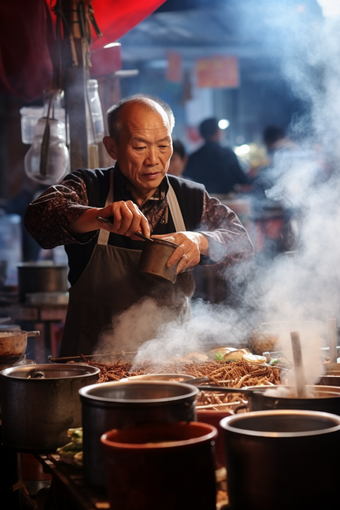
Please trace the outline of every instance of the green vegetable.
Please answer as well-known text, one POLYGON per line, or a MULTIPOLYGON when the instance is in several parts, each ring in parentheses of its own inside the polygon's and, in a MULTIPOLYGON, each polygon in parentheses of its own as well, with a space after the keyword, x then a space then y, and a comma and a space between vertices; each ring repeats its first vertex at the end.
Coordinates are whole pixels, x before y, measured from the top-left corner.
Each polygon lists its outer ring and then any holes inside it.
POLYGON ((223 360, 224 354, 225 353, 219 352, 215 354, 215 358, 218 362, 219 361, 223 360))

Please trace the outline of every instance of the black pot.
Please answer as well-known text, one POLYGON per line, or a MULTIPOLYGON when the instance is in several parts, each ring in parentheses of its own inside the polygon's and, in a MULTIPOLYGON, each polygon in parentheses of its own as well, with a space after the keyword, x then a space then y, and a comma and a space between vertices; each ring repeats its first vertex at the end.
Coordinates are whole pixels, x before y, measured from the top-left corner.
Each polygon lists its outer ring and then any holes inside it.
POLYGON ((224 438, 229 504, 231 510, 314 510, 338 508, 340 468, 339 458, 340 450, 340 418, 336 415, 311 411, 285 410, 246 413, 225 418, 219 423, 224 433, 224 438))
POLYGON ((340 415, 340 387, 328 386, 306 385, 307 392, 312 391, 314 396, 309 398, 287 397, 280 395, 281 388, 289 388, 293 391, 296 390, 292 387, 284 386, 272 387, 269 389, 279 392, 277 396, 266 394, 268 387, 266 389, 260 388, 252 393, 247 395, 248 401, 248 407, 250 411, 256 411, 280 409, 293 409, 321 411, 340 415))
POLYGON ((68 291, 67 275, 68 267, 66 264, 56 264, 45 262, 31 262, 18 264, 18 279, 19 295, 20 301, 24 302, 26 294, 33 293, 48 293, 53 292, 64 293, 68 291))
POLYGON ((127 382, 113 382, 97 384, 85 387, 79 390, 82 406, 83 440, 84 462, 84 477, 86 481, 97 486, 105 487, 106 482, 104 449, 100 441, 101 435, 112 429, 121 429, 126 427, 149 423, 167 423, 185 421, 195 421, 196 417, 195 405, 198 389, 184 383, 156 381, 131 381, 127 382))

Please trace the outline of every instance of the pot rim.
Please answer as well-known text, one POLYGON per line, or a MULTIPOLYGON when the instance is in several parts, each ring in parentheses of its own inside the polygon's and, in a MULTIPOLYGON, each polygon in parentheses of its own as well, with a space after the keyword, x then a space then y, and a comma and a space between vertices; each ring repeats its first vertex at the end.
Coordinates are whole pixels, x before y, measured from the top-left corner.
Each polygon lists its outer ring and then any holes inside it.
POLYGON ((197 388, 192 385, 180 382, 166 381, 137 381, 113 381, 94 384, 83 387, 78 390, 81 398, 84 401, 91 401, 91 403, 99 405, 102 403, 115 405, 118 404, 128 405, 130 404, 137 405, 139 404, 152 406, 162 403, 174 404, 183 399, 184 398, 191 398, 196 396, 199 392, 198 388, 197 388), (133 385, 137 386, 142 385, 150 385, 155 386, 164 385, 170 385, 178 385, 183 386, 188 390, 188 394, 178 395, 171 397, 152 399, 128 399, 110 398, 91 394, 91 392, 102 387, 115 386, 133 385))
POLYGON ((253 393, 253 395, 262 395, 266 399, 278 399, 286 401, 287 400, 295 400, 301 402, 307 401, 308 402, 312 400, 315 401, 320 400, 340 398, 340 387, 336 386, 328 385, 306 385, 306 389, 317 390, 320 394, 321 395, 313 396, 308 396, 304 397, 281 395, 272 395, 266 394, 267 389, 268 390, 283 388, 291 389, 296 389, 295 385, 278 385, 276 386, 254 386, 248 387, 248 389, 261 390, 253 393), (326 395, 323 395, 320 393, 324 393, 326 395))
POLYGON ((226 432, 246 436, 268 438, 275 439, 299 437, 308 437, 327 434, 335 432, 340 432, 340 416, 329 413, 319 411, 278 409, 276 410, 256 411, 240 414, 228 416, 222 419, 219 424, 222 429, 226 432), (306 418, 311 417, 327 420, 334 423, 327 428, 311 431, 289 432, 265 431, 259 431, 248 429, 239 429, 232 425, 236 422, 254 418, 268 417, 273 416, 280 416, 294 415, 306 418))
POLYGON ((179 246, 177 243, 163 239, 152 238, 152 242, 158 244, 167 246, 172 247, 175 249, 176 248, 179 246))
MULTIPOLYGON (((146 425, 146 427, 155 428, 160 429, 158 428, 168 429, 172 427, 179 429, 183 428, 206 429, 202 435, 186 439, 174 440, 175 441, 166 440, 157 442, 139 443, 127 443, 110 439, 109 436, 115 433, 119 429, 113 429, 103 434, 100 439, 102 444, 106 447, 123 450, 128 450, 151 451, 173 448, 180 448, 210 441, 216 438, 218 434, 218 431, 216 427, 210 424, 191 421, 193 422, 155 423, 146 425)), ((138 427, 134 427, 135 431, 138 427)))
POLYGON ((99 374, 100 370, 99 368, 86 364, 68 365, 64 365, 59 363, 53 364, 49 363, 47 364, 41 364, 16 366, 7 368, 1 371, 1 375, 8 379, 13 379, 19 381, 24 381, 29 383, 36 382, 40 383, 43 381, 48 382, 55 381, 68 380, 72 379, 73 380, 80 379, 84 377, 99 374), (72 375, 56 377, 38 378, 31 378, 21 377, 18 375, 28 373, 33 370, 37 372, 46 370, 46 372, 54 370, 62 371, 63 368, 70 372, 71 370, 79 372, 82 367, 86 368, 82 374, 80 373, 72 375))

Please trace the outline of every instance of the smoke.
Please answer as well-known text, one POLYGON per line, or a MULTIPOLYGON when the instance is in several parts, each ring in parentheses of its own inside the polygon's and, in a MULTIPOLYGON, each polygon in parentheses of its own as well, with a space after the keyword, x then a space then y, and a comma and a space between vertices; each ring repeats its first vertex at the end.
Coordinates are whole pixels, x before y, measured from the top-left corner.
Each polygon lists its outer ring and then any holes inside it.
MULTIPOLYGON (((191 316, 175 318, 167 308, 159 307, 155 301, 147 299, 131 308, 114 320, 113 329, 102 336, 101 348, 107 342, 126 351, 138 349, 137 362, 149 359, 160 362, 211 346, 244 345, 251 331, 259 326, 259 322, 272 322, 279 335, 278 349, 292 362, 290 331, 298 331, 300 335, 306 382, 313 384, 323 372, 319 349, 328 343, 325 324, 330 316, 338 319, 340 307, 340 199, 339 163, 340 159, 340 21, 325 19, 320 16, 304 16, 285 12, 276 4, 267 13, 269 32, 263 35, 263 44, 281 43, 280 66, 282 74, 291 88, 291 94, 305 103, 305 112, 293 118, 290 127, 290 135, 296 145, 275 154, 269 179, 274 184, 266 195, 281 205, 293 215, 292 222, 298 244, 292 257, 283 255, 256 266, 235 266, 230 290, 235 292, 232 306, 224 304, 214 305, 201 301, 193 302, 191 316)), ((250 35, 254 24, 245 28, 250 35)))

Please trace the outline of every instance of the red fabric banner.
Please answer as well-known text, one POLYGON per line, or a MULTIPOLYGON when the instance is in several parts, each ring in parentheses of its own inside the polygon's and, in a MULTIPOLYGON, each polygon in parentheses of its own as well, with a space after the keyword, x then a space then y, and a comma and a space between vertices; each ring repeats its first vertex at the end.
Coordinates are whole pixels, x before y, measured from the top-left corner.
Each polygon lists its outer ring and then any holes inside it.
POLYGON ((94 50, 101 48, 107 44, 114 42, 125 34, 156 10, 159 6, 163 4, 165 0, 92 0, 92 5, 96 21, 104 36, 98 38, 94 37, 91 47, 94 50))
POLYGON ((196 83, 197 87, 205 88, 235 88, 239 87, 239 75, 238 58, 233 56, 228 56, 218 55, 213 57, 197 59, 195 63, 195 69, 196 83))
POLYGON ((167 54, 167 67, 166 76, 167 80, 174 82, 181 82, 182 80, 182 58, 181 54, 178 53, 173 51, 169 51, 167 54))
POLYGON ((42 96, 44 88, 50 84, 52 77, 52 64, 50 54, 54 44, 54 29, 50 13, 45 0, 12 0, 0 2, 0 92, 16 95, 26 100, 32 100, 42 96))
MULTIPOLYGON (((31 101, 42 96, 44 90, 50 86, 52 78, 52 64, 51 57, 54 46, 54 28, 50 10, 56 2, 49 0, 1 0, 0 5, 0 92, 19 96, 27 101, 31 101)), ((166 0, 92 0, 95 19, 104 36, 97 38, 93 30, 93 41, 90 49, 95 51, 117 40, 157 9, 166 0)))

